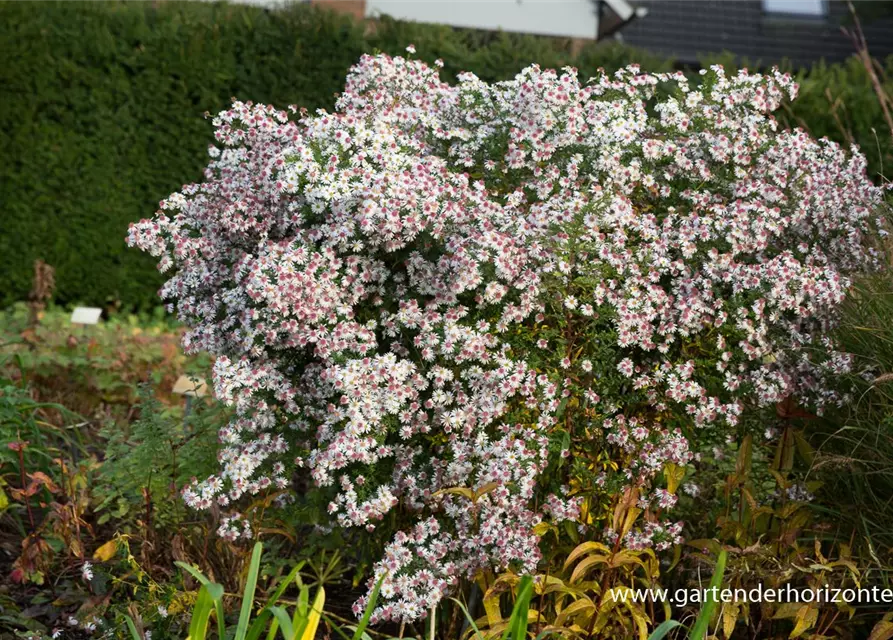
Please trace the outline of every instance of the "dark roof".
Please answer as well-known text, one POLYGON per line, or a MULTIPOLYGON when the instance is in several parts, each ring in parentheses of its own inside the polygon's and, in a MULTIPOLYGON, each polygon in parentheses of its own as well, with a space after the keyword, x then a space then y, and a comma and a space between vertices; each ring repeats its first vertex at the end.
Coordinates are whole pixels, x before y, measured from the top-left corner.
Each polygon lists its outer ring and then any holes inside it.
MULTIPOLYGON (((798 16, 764 12, 762 0, 638 0, 635 4, 648 10, 647 16, 635 20, 621 31, 617 38, 627 43, 675 59, 682 64, 696 64, 703 54, 715 54, 727 51, 754 64, 769 65, 787 59, 798 66, 808 65, 823 58, 829 62, 841 60, 853 54, 854 46, 851 40, 841 32, 841 25, 851 27, 847 5, 841 0, 830 0, 826 17, 798 16)), ((893 18, 886 17, 863 22, 863 28, 871 54, 878 59, 893 54, 893 18)))

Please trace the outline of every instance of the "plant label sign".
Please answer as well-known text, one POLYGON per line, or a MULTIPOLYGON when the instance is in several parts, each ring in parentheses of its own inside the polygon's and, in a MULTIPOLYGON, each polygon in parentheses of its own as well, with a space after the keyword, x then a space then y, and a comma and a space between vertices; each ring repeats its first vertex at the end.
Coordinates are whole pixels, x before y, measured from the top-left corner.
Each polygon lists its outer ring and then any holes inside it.
POLYGON ((207 386, 205 381, 199 378, 185 375, 181 375, 176 382, 172 390, 172 393, 185 396, 198 397, 204 397, 207 393, 207 386))
POLYGON ((72 314, 70 322, 73 324, 92 325, 98 323, 103 309, 90 307, 76 307, 72 314))

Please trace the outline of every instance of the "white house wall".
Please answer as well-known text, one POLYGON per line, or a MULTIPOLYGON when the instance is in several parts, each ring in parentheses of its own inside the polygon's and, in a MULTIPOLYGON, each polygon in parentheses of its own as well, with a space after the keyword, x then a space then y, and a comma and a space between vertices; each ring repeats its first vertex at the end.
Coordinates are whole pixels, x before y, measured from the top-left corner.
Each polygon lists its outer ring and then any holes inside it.
POLYGON ((595 38, 598 31, 598 16, 596 12, 596 3, 592 0, 367 0, 365 12, 368 17, 386 14, 398 19, 490 30, 498 30, 580 38, 595 38))

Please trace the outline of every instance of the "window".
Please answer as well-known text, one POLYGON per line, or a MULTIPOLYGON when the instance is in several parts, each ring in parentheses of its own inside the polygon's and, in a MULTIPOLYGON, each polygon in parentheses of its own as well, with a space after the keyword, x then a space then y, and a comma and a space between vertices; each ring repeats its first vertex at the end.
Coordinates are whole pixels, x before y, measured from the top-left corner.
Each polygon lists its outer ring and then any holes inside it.
POLYGON ((773 14, 779 14, 791 16, 814 17, 825 17, 828 12, 827 0, 763 0, 763 9, 766 13, 773 14))

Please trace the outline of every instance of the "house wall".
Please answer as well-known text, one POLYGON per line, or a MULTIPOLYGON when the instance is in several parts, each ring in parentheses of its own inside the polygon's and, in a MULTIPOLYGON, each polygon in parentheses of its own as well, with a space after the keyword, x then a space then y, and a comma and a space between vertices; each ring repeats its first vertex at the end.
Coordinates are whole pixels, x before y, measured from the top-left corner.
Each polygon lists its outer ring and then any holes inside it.
MULTIPOLYGON (((688 64, 697 63, 701 54, 713 54, 729 51, 751 63, 774 64, 786 58, 799 65, 808 64, 823 58, 829 62, 842 60, 854 53, 853 42, 840 31, 848 16, 846 2, 835 0, 829 1, 827 16, 786 15, 766 12, 762 0, 639 0, 634 4, 647 8, 648 16, 624 27, 617 39, 688 64)), ((871 54, 877 58, 893 54, 893 20, 885 19, 864 23, 864 29, 871 54)))
POLYGON ((447 24, 452 26, 584 38, 595 38, 598 31, 598 19, 596 3, 590 0, 467 0, 366 0, 366 16, 373 17, 382 13, 396 18, 421 22, 447 24))

